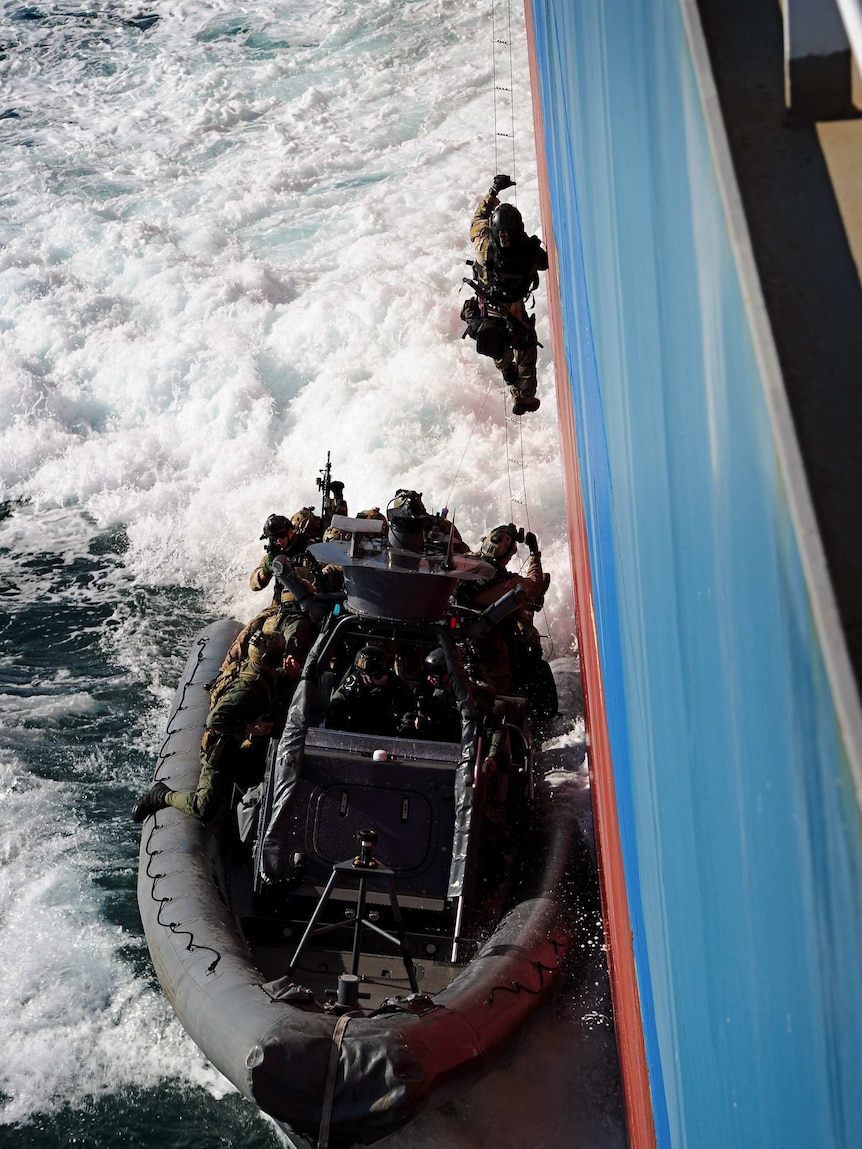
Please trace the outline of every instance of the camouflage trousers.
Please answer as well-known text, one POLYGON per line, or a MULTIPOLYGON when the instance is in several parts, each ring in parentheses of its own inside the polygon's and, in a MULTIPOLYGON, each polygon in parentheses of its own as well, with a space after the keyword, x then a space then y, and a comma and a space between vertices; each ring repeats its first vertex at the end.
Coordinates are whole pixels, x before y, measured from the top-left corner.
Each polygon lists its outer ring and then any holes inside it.
POLYGON ((502 357, 494 361, 497 368, 502 374, 505 382, 509 385, 513 398, 529 399, 535 396, 537 388, 537 346, 533 345, 522 349, 517 349, 507 346, 502 357))
POLYGON ((235 785, 243 791, 260 782, 263 777, 269 738, 259 738, 251 740, 248 748, 242 749, 229 739, 215 737, 207 730, 202 740, 200 760, 201 766, 196 789, 186 791, 171 791, 164 797, 167 804, 192 817, 208 822, 222 809, 229 804, 235 785))
POLYGON ((259 629, 268 634, 279 632, 283 634, 285 639, 285 654, 295 656, 299 662, 303 662, 317 634, 317 628, 308 617, 295 605, 273 604, 252 619, 237 636, 222 663, 221 672, 230 672, 244 663, 248 654, 248 639, 252 632, 259 629))

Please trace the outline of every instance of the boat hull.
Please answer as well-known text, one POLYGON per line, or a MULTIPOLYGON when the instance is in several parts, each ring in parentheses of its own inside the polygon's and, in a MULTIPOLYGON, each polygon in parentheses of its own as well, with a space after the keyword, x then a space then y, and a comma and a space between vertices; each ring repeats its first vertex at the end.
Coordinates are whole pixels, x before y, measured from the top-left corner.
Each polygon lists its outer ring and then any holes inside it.
MULTIPOLYGON (((558 986, 577 933, 566 895, 585 860, 583 833, 566 813, 554 820, 552 803, 543 819, 541 865, 530 866, 531 881, 519 884, 517 901, 471 960, 441 992, 404 999, 389 1012, 372 1016, 338 1015, 294 994, 259 969, 230 896, 219 834, 169 807, 146 819, 142 829, 138 891, 140 911, 156 974, 181 1023, 211 1062, 248 1098, 274 1119, 318 1144, 333 1147, 372 1142, 401 1127, 425 1107, 440 1105, 462 1089, 517 1037, 558 986)), ((229 619, 210 626, 196 639, 178 689, 156 775, 173 788, 193 788, 198 777, 200 740, 209 705, 205 684, 211 681, 241 624, 229 619)))

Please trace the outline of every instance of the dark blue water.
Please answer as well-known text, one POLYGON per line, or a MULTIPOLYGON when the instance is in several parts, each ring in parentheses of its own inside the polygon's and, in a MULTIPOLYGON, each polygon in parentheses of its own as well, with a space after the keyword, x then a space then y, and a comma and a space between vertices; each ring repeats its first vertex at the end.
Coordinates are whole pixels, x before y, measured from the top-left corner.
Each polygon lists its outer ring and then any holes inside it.
POLYGON ((270 1128, 208 1068, 165 1009, 142 938, 135 894, 139 831, 128 816, 132 799, 149 778, 164 705, 152 682, 179 674, 191 636, 204 621, 199 594, 190 589, 141 587, 124 563, 124 534, 99 532, 77 512, 38 513, 30 506, 12 505, 0 523, 0 851, 0 962, 2 1048, 0 1145, 12 1147, 67 1146, 269 1146, 277 1143, 270 1128))

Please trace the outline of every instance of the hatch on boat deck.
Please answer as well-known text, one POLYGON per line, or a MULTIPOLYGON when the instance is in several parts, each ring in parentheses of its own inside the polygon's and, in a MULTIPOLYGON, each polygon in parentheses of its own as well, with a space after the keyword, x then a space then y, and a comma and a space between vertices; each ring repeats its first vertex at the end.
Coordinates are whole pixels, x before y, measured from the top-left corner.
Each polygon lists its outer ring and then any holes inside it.
POLYGON ((325 884, 334 865, 355 855, 357 832, 368 825, 379 833, 375 857, 395 872, 400 899, 445 898, 447 888, 454 823, 455 774, 461 749, 456 744, 423 742, 318 729, 308 731, 302 776, 288 826, 289 852, 303 854, 304 878, 314 884, 325 884))

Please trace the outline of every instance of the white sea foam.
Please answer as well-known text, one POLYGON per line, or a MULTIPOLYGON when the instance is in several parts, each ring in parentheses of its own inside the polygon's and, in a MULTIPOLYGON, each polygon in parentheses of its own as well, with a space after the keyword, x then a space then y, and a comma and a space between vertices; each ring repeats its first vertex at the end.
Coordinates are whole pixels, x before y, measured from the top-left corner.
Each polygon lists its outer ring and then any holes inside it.
POLYGON ((102 867, 99 837, 73 818, 74 789, 31 776, 9 751, 0 750, 0 1048, 0 1091, 6 1099, 0 1110, 0 1122, 20 1122, 36 1112, 53 1112, 69 1101, 110 1092, 127 1085, 152 1086, 170 1075, 181 1075, 218 1093, 230 1088, 187 1040, 161 994, 135 976, 119 949, 144 943, 104 921, 91 875, 102 867))
MULTIPOLYGON (((10 496, 82 505, 100 526, 126 525, 137 577, 152 584, 196 584, 239 610, 250 607, 241 576, 257 558, 256 528, 271 510, 291 510, 318 497, 313 481, 329 450, 352 507, 386 503, 399 484, 422 489, 430 506, 450 505, 464 536, 473 543, 496 521, 523 521, 538 533, 555 580, 548 598, 550 625, 565 650, 573 632, 551 375, 547 355, 541 359, 542 410, 505 434, 503 394, 494 367, 460 339, 459 294, 470 212, 492 174, 494 125, 486 14, 446 1, 411 4, 303 6, 156 5, 160 21, 144 35, 112 23, 101 75, 88 74, 73 52, 63 64, 61 28, 17 60, 5 98, 20 118, 0 122, 6 135, 29 130, 33 146, 9 149, 16 207, 0 262, 0 412, 0 476, 10 496), (292 45, 276 52, 247 47, 274 41, 292 45), (239 20, 249 32, 230 35, 239 20)), ((529 222, 539 225, 524 59, 518 57, 518 200, 529 222)), ((539 296, 540 337, 546 332, 546 311, 539 296)))

